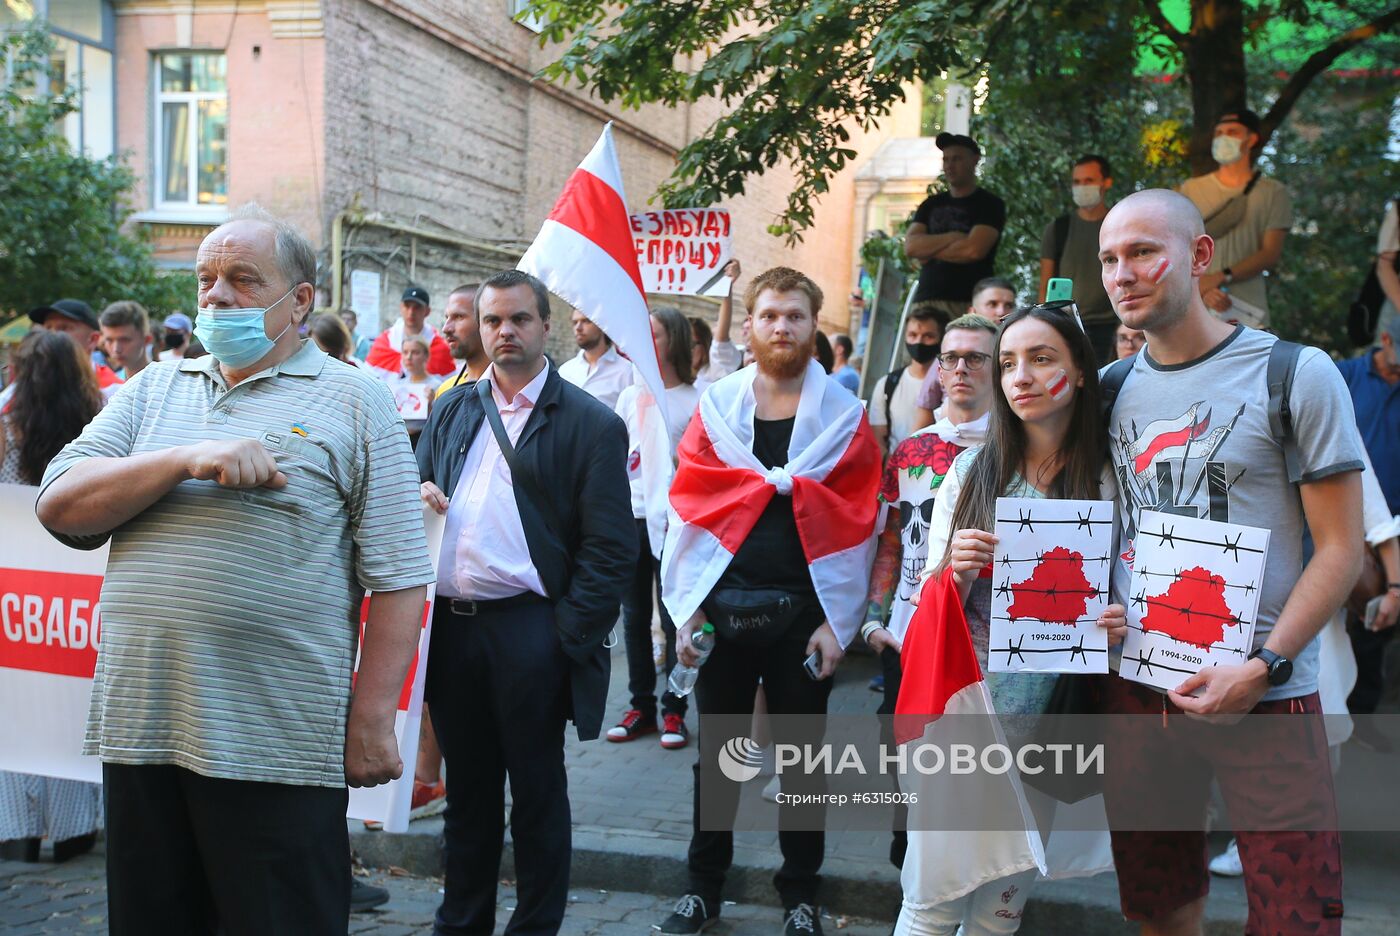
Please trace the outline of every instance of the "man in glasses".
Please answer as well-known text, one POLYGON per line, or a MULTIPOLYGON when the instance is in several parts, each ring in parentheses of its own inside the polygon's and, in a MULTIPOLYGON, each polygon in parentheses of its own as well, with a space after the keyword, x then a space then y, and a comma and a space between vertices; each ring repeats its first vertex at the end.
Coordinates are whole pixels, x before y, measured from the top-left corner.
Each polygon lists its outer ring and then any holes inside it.
MULTIPOLYGON (((869 585, 867 614, 861 635, 882 660, 884 697, 878 713, 892 716, 900 686, 902 641, 914 609, 908 601, 916 589, 927 557, 928 534, 936 494, 955 456, 965 448, 984 442, 994 384, 994 368, 990 366, 997 325, 983 315, 967 314, 952 321, 946 328, 936 366, 943 393, 943 403, 935 412, 935 422, 899 443, 886 463, 879 496, 887 512, 869 585)), ((896 866, 902 865, 905 842, 904 832, 896 831, 890 858, 896 866)))

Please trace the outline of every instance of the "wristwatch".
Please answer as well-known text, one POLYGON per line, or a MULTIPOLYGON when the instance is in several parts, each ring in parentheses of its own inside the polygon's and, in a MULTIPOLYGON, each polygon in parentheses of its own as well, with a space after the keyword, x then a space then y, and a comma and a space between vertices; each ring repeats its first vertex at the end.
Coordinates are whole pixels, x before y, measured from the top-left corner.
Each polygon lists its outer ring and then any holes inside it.
POLYGON ((1387 584, 1387 590, 1400 592, 1400 582, 1391 582, 1387 584))
POLYGON ((1293 663, 1287 658, 1262 647, 1249 654, 1248 659, 1260 658, 1267 665, 1267 680, 1270 686, 1279 686, 1287 683, 1293 673, 1293 663))
POLYGON ((1224 283, 1228 285, 1233 283, 1233 273, 1231 267, 1226 267, 1222 270, 1224 278, 1224 283))

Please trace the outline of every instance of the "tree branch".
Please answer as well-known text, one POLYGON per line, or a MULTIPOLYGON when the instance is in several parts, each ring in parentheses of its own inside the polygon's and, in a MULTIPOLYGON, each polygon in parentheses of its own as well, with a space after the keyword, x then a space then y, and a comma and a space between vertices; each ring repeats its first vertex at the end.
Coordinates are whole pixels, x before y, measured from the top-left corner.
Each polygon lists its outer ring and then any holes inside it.
POLYGON ((1261 147, 1265 144, 1295 105, 1310 82, 1328 68, 1335 60, 1356 46, 1400 24, 1400 5, 1368 22, 1347 31, 1325 47, 1309 57, 1289 79, 1269 110, 1262 120, 1261 147))
POLYGON ((1160 5, 1160 0, 1144 0, 1142 6, 1153 26, 1176 45, 1184 51, 1190 42, 1189 36, 1178 29, 1170 23, 1160 5))

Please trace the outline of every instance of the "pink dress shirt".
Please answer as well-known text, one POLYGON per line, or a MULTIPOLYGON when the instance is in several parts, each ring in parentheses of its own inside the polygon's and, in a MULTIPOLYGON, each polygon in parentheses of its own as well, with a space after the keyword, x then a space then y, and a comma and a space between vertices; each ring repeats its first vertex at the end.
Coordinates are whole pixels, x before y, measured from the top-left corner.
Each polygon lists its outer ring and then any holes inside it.
MULTIPOLYGON (((448 506, 438 572, 437 594, 457 598, 483 600, 505 598, 529 591, 548 597, 532 561, 516 503, 510 470, 488 422, 484 420, 471 444, 448 506)), ((507 434, 513 445, 518 441, 548 376, 548 363, 537 376, 510 401, 506 401, 494 380, 494 365, 488 366, 481 379, 488 381, 507 434)))

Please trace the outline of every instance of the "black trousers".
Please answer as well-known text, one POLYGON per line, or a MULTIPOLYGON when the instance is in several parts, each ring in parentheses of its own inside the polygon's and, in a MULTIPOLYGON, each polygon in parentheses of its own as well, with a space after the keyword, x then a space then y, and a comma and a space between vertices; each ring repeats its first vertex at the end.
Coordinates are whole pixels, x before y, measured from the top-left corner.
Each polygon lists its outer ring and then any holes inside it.
MULTIPOLYGON (((653 659, 651 628, 654 588, 659 595, 660 579, 660 564, 651 553, 645 519, 636 519, 640 550, 633 579, 622 605, 624 637, 627 660, 631 708, 642 712, 645 718, 654 719, 657 711, 656 683, 657 677, 653 659)), ((663 678, 668 679, 677 662, 675 642, 676 628, 663 603, 658 602, 665 643, 665 665, 663 678)), ((676 713, 684 717, 688 708, 686 699, 666 690, 662 694, 661 707, 664 714, 676 713)))
POLYGON ((1348 613, 1347 620, 1347 630, 1356 659, 1357 669, 1356 683, 1347 700, 1349 713, 1367 716, 1375 712, 1385 690, 1384 661, 1387 649, 1396 632, 1394 628, 1376 632, 1368 631, 1361 620, 1348 613))
MULTIPOLYGON (((695 690, 699 715, 719 714, 742 715, 752 714, 755 694, 761 679, 770 715, 825 715, 833 680, 810 680, 803 668, 808 640, 822 621, 820 612, 799 617, 773 645, 756 650, 720 638, 700 673, 695 690)), ((730 739, 724 732, 707 731, 702 724, 699 759, 694 768, 693 834, 688 854, 690 890, 705 898, 708 906, 715 906, 733 859, 733 823, 739 804, 740 786, 713 769, 702 771, 701 764, 716 764, 717 750, 730 739), (716 789, 705 789, 708 831, 701 826, 701 776, 716 789)), ((826 810, 823 806, 780 806, 779 846, 784 860, 773 881, 785 908, 801 903, 815 903, 824 854, 825 832, 785 829, 784 816, 801 819, 804 824, 820 825, 826 810)), ((773 723, 774 742, 789 744, 819 744, 824 727, 819 720, 805 720, 803 729, 779 719, 773 723)), ((785 793, 825 793, 825 775, 805 775, 790 768, 781 775, 785 793)))
MULTIPOLYGON (((895 739, 893 728, 893 717, 902 679, 901 655, 889 647, 881 651, 880 659, 884 681, 883 698, 877 714, 881 716, 881 741, 887 750, 894 751, 895 739)), ((907 850, 907 806, 896 802, 894 809, 894 826, 889 855, 891 863, 901 870, 907 850)), ((897 776, 891 774, 893 791, 899 793, 897 776)))
POLYGON ((346 815, 348 789, 289 785, 209 778, 172 765, 124 765, 103 764, 106 831, 109 931, 114 936, 160 933, 266 936, 312 934, 343 936, 348 932, 351 879, 346 815))
POLYGON ((557 933, 567 904, 571 848, 571 818, 564 761, 564 738, 568 690, 568 664, 557 637, 552 606, 542 602, 464 617, 453 613, 444 598, 435 610, 424 696, 431 703, 433 724, 450 776, 445 818, 445 896, 435 918, 435 934, 492 934, 495 924, 497 886, 504 838, 504 784, 509 777, 512 796, 510 822, 518 890, 517 908, 504 932, 509 936, 557 933))

